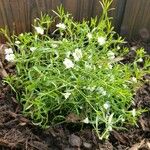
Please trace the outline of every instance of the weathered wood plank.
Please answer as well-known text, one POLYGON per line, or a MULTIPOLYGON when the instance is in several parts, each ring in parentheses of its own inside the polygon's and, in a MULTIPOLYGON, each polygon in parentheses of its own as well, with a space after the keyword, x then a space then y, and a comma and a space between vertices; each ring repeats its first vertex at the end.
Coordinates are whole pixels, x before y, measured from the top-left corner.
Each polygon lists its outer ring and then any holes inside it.
MULTIPOLYGON (((88 19, 95 16, 100 16, 102 9, 99 3, 99 0, 0 0, 0 27, 5 28, 3 27, 8 26, 8 28, 11 32, 15 29, 15 33, 19 34, 19 33, 27 31, 31 31, 31 25, 33 22, 34 18, 39 17, 41 13, 41 12, 51 14, 53 14, 51 9, 56 10, 56 7, 62 4, 69 13, 73 14, 74 18, 77 20, 82 20, 83 18, 88 19)), ((115 26, 116 31, 120 31, 120 27, 121 29, 121 33, 128 37, 129 38, 137 36, 139 36, 145 40, 150 39, 150 1, 148 0, 114 0, 112 6, 112 8, 116 8, 117 9, 111 11, 110 16, 114 17, 113 23, 115 26), (124 7, 125 9, 125 14, 124 11, 124 7), (123 19, 123 24, 122 22, 123 19)))
MULTIPOLYGON (((31 25, 33 22, 34 18, 39 17, 42 11, 44 13, 52 14, 52 9, 55 10, 57 9, 55 8, 61 4, 65 7, 65 9, 68 11, 73 15, 75 19, 80 20, 84 19, 82 18, 89 19, 91 18, 89 17, 93 17, 100 14, 101 10, 102 10, 98 0, 1 0, 0 3, 0 14, 1 18, 0 23, 0 27, 8 26, 8 28, 11 32, 15 29, 15 33, 19 34, 19 33, 27 31, 31 31, 31 25)), ((119 0, 114 0, 114 5, 116 1, 118 1, 119 0)), ((115 14, 116 13, 112 14, 115 15, 115 14)))
POLYGON ((123 23, 121 29, 121 34, 130 39, 132 38, 137 39, 137 38, 141 38, 146 41, 148 41, 150 38, 150 0, 127 0, 127 2, 124 17, 123 23))

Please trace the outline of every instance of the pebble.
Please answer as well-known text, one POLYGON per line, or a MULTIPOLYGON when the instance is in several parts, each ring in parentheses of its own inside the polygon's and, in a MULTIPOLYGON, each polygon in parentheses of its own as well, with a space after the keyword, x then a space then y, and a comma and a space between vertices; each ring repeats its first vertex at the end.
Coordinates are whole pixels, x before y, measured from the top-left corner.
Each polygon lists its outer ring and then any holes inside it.
POLYGON ((80 147, 82 143, 81 139, 79 139, 81 138, 73 134, 71 134, 69 138, 69 144, 70 142, 71 146, 76 147, 80 147))
POLYGON ((83 146, 87 149, 91 149, 92 148, 92 144, 85 142, 83 142, 83 146))

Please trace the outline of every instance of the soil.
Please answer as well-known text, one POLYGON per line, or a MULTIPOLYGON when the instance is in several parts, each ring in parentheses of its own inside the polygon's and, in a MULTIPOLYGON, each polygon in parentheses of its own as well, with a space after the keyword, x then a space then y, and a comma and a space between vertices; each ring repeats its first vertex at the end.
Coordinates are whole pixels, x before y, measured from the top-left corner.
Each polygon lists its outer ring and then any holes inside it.
MULTIPOLYGON (((100 141, 98 139, 90 126, 86 126, 82 129, 77 125, 72 123, 68 124, 59 125, 53 128, 49 128, 44 130, 32 124, 29 119, 24 117, 21 113, 21 107, 17 101, 9 86, 2 83, 2 78, 0 78, 0 150, 150 150, 150 111, 145 112, 139 119, 136 127, 128 126, 127 129, 129 130, 121 131, 112 131, 109 140, 105 141, 100 141)), ((150 110, 150 76, 145 74, 144 79, 148 81, 141 87, 137 91, 135 97, 135 102, 134 107, 140 108, 145 108, 150 110)), ((126 58, 130 59, 129 56, 126 58)))

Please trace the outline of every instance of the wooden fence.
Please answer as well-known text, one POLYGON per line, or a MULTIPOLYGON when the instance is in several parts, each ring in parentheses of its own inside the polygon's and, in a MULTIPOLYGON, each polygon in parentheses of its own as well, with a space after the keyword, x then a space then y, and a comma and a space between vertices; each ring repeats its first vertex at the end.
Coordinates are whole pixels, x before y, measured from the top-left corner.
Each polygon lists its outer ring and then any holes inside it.
MULTIPOLYGON (((74 18, 78 20, 80 20, 83 18, 90 19, 88 18, 93 17, 100 14, 102 10, 99 3, 99 0, 0 0, 0 27, 5 28, 3 27, 8 26, 8 29, 11 31, 15 30, 16 33, 19 33, 27 31, 31 31, 31 25, 33 21, 33 19, 40 16, 41 12, 41 11, 45 13, 52 14, 52 9, 55 10, 57 9, 55 8, 61 4, 65 7, 66 10, 73 14, 74 18)), ((150 40, 150 0, 114 0, 112 6, 112 7, 116 9, 110 13, 112 14, 109 14, 114 18, 113 23, 115 27, 116 30, 129 39, 134 38, 136 37, 141 38, 146 41, 150 40)))

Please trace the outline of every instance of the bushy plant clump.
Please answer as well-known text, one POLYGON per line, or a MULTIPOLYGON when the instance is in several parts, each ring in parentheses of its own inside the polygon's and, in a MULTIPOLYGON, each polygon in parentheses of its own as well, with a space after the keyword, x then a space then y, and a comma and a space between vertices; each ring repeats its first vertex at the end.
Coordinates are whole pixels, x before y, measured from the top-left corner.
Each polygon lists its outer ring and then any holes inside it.
POLYGON ((144 50, 140 49, 136 51, 136 57, 133 63, 122 64, 120 60, 129 52, 129 49, 122 46, 124 40, 115 33, 111 25, 110 19, 107 14, 111 1, 103 0, 102 4, 103 12, 100 19, 95 18, 88 22, 84 20, 81 22, 74 21, 70 14, 66 13, 62 7, 59 7, 57 12, 54 13, 58 16, 54 18, 44 15, 40 19, 36 19, 33 27, 34 29, 34 33, 25 33, 18 36, 13 36, 9 44, 10 48, 5 50, 6 60, 9 61, 14 61, 16 66, 16 74, 8 77, 6 80, 15 91, 18 99, 23 107, 23 114, 26 116, 31 118, 34 123, 43 127, 46 127, 53 124, 63 122, 69 114, 76 114, 81 122, 93 125, 94 128, 100 139, 108 138, 110 131, 117 128, 121 128, 123 124, 135 124, 137 118, 141 112, 141 110, 130 109, 133 103, 133 97, 136 89, 142 84, 142 76, 148 71, 149 61, 147 57, 145 57, 144 50), (57 21, 56 29, 51 36, 48 33, 52 25, 52 23, 57 21), (138 63, 142 63, 144 66, 138 66, 138 63))

